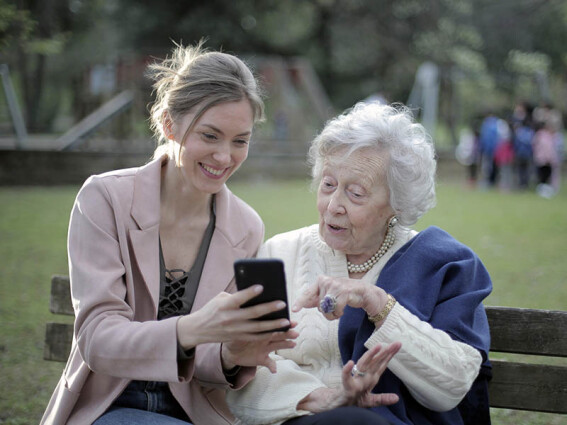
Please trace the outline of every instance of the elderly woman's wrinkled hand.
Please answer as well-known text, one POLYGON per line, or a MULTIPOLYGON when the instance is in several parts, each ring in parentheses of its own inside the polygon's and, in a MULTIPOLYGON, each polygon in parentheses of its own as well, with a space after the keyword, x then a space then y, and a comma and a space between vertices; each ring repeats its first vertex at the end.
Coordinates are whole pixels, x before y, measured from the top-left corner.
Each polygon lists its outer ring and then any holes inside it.
POLYGON ((342 379, 343 385, 342 389, 322 387, 313 391, 298 404, 297 409, 317 413, 329 410, 342 406, 356 406, 366 408, 395 404, 400 400, 397 394, 389 393, 375 394, 371 392, 378 382, 389 362, 401 347, 401 343, 397 342, 384 347, 378 345, 367 351, 358 361, 356 365, 350 360, 343 368, 342 379))
POLYGON ((328 276, 319 276, 315 284, 310 286, 301 294, 292 307, 292 311, 296 312, 304 308, 309 308, 318 307, 322 314, 329 320, 334 320, 340 318, 343 314, 345 306, 348 305, 354 308, 362 308, 370 314, 375 314, 375 311, 380 311, 387 301, 387 295, 383 289, 356 279, 342 278, 336 278, 328 276))
POLYGON ((348 404, 366 408, 384 405, 389 405, 397 403, 399 398, 396 394, 390 393, 375 394, 371 392, 378 382, 391 359, 401 349, 401 343, 396 342, 386 346, 378 345, 366 351, 356 364, 351 360, 343 368, 342 378, 345 395, 348 400, 348 404))

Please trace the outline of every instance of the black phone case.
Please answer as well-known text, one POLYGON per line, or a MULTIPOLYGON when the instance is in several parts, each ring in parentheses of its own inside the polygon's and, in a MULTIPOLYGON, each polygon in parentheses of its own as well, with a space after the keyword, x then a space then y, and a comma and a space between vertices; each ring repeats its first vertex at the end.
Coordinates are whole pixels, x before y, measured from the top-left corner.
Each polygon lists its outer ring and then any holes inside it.
MULTIPOLYGON (((286 287, 286 281, 283 263, 280 259, 267 258, 265 259, 243 259, 235 261, 234 266, 235 277, 238 290, 245 289, 255 284, 261 284, 264 288, 263 292, 240 307, 244 308, 263 303, 279 300, 283 301, 287 304, 284 309, 262 316, 258 320, 289 319, 289 314, 286 287)), ((290 328, 288 327, 277 329, 279 331, 286 331, 290 328)))

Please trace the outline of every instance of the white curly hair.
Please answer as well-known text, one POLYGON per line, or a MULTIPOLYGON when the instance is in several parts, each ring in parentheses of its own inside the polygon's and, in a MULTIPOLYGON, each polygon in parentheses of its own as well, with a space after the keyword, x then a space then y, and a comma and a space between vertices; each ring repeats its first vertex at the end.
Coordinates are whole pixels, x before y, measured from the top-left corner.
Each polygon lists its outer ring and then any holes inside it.
POLYGON ((386 177, 390 193, 390 205, 398 217, 400 225, 408 227, 414 224, 430 209, 436 205, 435 185, 436 163, 434 147, 431 139, 422 125, 416 122, 410 109, 400 104, 386 105, 375 102, 370 103, 360 102, 350 109, 327 122, 324 128, 312 142, 309 152, 309 162, 312 168, 313 188, 319 187, 325 160, 340 152, 340 156, 344 155, 343 149, 347 148, 347 156, 363 148, 375 148, 375 153, 387 159, 386 177))

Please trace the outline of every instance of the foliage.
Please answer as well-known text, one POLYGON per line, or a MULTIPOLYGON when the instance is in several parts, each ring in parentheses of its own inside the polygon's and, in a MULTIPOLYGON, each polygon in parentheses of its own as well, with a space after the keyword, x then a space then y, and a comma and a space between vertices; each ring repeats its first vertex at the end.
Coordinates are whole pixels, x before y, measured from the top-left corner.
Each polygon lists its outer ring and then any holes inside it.
POLYGON ((12 45, 19 45, 30 37, 30 35, 33 30, 35 23, 31 17, 29 11, 25 10, 18 10, 15 5, 6 3, 6 0, 0 0, 0 53, 4 51, 12 45))
MULTIPOLYGON (((162 56, 170 50, 172 40, 188 44, 206 38, 210 47, 252 57, 307 57, 313 64, 336 109, 341 110, 375 92, 381 92, 391 101, 407 102, 418 66, 425 61, 434 61, 441 69, 440 117, 453 133, 456 126, 468 122, 489 102, 511 106, 517 98, 529 96, 534 103, 548 96, 561 108, 565 109, 565 79, 563 71, 567 62, 564 47, 567 41, 567 6, 563 0, 524 0, 497 2, 490 0, 385 0, 378 2, 367 0, 262 0, 225 0, 170 2, 165 6, 161 0, 63 0, 19 2, 17 8, 0 0, 0 43, 13 68, 18 65, 26 104, 26 115, 40 128, 48 130, 56 118, 40 109, 58 110, 59 100, 43 99, 46 84, 57 85, 56 92, 67 91, 74 100, 69 111, 89 111, 78 107, 86 91, 80 84, 93 64, 115 64, 133 57, 162 56), (541 78, 560 81, 560 90, 545 90, 541 78), (43 86, 32 81, 32 75, 46 79, 43 86), (18 40, 24 40, 29 49, 20 50, 18 40), (27 66, 22 65, 22 52, 26 52, 27 66), (29 48, 41 48, 33 54, 29 48)), ((102 99, 86 99, 94 104, 102 99)))
POLYGON ((540 53, 529 53, 516 50, 512 50, 508 53, 507 68, 516 73, 521 74, 534 75, 539 72, 546 73, 550 67, 550 60, 547 55, 540 53))
MULTIPOLYGON (((83 71, 82 62, 86 51, 90 51, 92 59, 98 57, 93 53, 100 50, 102 37, 88 41, 77 49, 73 49, 74 43, 87 41, 81 36, 97 26, 97 19, 103 16, 105 0, 98 0, 90 2, 63 0, 30 0, 12 5, 5 5, 4 0, 0 0, 0 44, 3 62, 9 63, 12 70, 16 75, 15 81, 20 83, 17 91, 23 100, 24 118, 30 132, 38 132, 51 131, 51 127, 58 114, 61 100, 59 93, 75 89, 74 85, 83 71), (50 91, 57 94, 46 96, 50 91)), ((99 60, 107 60, 109 51, 105 51, 104 57, 98 56, 99 60)))

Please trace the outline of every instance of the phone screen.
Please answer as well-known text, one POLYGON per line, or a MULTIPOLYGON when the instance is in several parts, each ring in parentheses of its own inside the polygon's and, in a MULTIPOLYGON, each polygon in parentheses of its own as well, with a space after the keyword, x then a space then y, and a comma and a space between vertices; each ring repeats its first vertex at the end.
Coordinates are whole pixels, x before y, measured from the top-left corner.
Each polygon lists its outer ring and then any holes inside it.
MULTIPOLYGON (((279 300, 283 301, 287 304, 284 309, 262 316, 257 320, 271 320, 281 318, 289 319, 289 315, 284 267, 282 260, 271 258, 264 258, 260 259, 243 259, 235 261, 234 267, 236 283, 238 290, 245 289, 253 285, 258 284, 262 285, 264 289, 262 293, 241 306, 243 308, 272 301, 279 300)), ((289 327, 276 330, 287 331, 289 327)))

